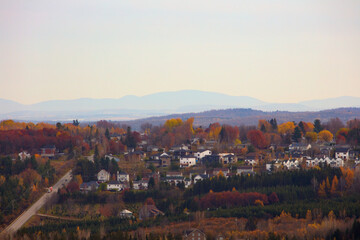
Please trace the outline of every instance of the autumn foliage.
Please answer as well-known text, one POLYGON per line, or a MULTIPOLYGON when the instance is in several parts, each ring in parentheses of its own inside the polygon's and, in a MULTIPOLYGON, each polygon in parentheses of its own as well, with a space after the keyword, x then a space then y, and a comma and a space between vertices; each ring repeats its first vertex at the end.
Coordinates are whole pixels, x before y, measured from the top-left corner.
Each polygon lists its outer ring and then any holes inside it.
POLYGON ((0 131, 0 154, 9 154, 25 150, 32 153, 42 147, 46 145, 55 145, 57 149, 63 150, 72 146, 80 145, 82 142, 82 138, 78 136, 71 136, 68 132, 60 131, 53 129, 48 128, 44 128, 40 130, 25 129, 9 130, 0 131))
POLYGON ((242 193, 235 191, 228 191, 224 192, 219 192, 213 193, 215 192, 211 192, 200 199, 200 205, 202 209, 222 207, 224 206, 228 207, 243 206, 255 205, 255 200, 259 200, 264 204, 268 204, 269 202, 267 195, 259 193, 254 192, 246 193, 242 193))
POLYGON ((262 149, 266 148, 269 144, 269 143, 266 138, 262 131, 258 130, 250 130, 247 135, 247 137, 254 146, 258 148, 262 149))

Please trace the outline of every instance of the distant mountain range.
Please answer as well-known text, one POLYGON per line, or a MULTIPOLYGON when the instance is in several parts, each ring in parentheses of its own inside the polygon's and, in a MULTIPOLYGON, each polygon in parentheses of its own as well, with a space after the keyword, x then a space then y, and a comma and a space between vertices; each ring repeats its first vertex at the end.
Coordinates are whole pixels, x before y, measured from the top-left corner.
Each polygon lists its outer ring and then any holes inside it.
POLYGON ((101 119, 118 120, 125 120, 145 118, 153 116, 162 116, 174 113, 199 112, 217 109, 242 108, 248 108, 265 111, 288 111, 292 112, 305 111, 314 111, 346 107, 360 107, 360 98, 356 97, 342 97, 319 100, 305 101, 297 103, 270 103, 262 101, 258 99, 246 96, 233 96, 212 92, 208 92, 193 90, 184 90, 173 92, 164 92, 152 94, 140 97, 136 96, 127 96, 116 99, 96 99, 86 98, 71 100, 57 100, 47 101, 29 105, 25 105, 12 101, 4 99, 0 99, 0 119, 9 119, 39 121, 69 121, 73 119, 79 119, 85 121, 93 121, 101 119))
POLYGON ((291 121, 299 122, 301 121, 312 122, 316 119, 320 119, 322 122, 326 122, 333 118, 339 118, 344 123, 351 119, 360 118, 360 108, 340 108, 328 110, 299 112, 280 111, 264 112, 266 111, 247 109, 234 109, 214 110, 197 113, 174 114, 165 116, 147 118, 128 121, 120 121, 120 123, 132 126, 133 129, 139 129, 143 123, 149 123, 155 126, 162 124, 168 119, 174 118, 178 118, 185 120, 191 117, 194 117, 194 125, 207 127, 209 124, 217 122, 221 124, 227 124, 240 126, 241 125, 257 125, 259 119, 264 119, 269 120, 272 118, 276 118, 279 124, 284 122, 291 121))

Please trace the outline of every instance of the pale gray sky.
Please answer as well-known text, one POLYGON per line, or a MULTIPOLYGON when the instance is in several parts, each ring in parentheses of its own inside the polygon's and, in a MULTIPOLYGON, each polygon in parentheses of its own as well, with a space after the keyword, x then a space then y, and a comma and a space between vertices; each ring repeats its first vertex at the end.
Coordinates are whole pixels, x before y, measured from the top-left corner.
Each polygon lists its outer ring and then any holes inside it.
POLYGON ((0 97, 28 104, 51 99, 102 98, 117 98, 127 95, 144 95, 156 92, 189 89, 220 92, 232 95, 250 96, 271 102, 295 102, 304 100, 342 96, 360 96, 360 0, 170 0, 133 0, 129 1, 109 0, 105 1, 83 0, 32 0, 0 0, 0 97))

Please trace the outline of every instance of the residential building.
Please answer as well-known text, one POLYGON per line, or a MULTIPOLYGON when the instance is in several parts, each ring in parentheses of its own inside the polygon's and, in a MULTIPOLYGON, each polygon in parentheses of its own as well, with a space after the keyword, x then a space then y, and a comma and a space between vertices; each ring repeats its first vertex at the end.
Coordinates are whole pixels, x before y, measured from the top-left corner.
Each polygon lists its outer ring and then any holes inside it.
POLYGON ((221 153, 219 154, 220 158, 220 162, 223 164, 236 163, 237 161, 237 157, 232 153, 221 153))
POLYGON ((119 217, 122 218, 131 218, 133 217, 133 213, 130 211, 126 209, 122 210, 119 214, 119 217))
POLYGON ((350 148, 348 147, 336 147, 335 150, 335 158, 341 158, 345 160, 348 160, 349 158, 349 152, 350 148))
POLYGON ((193 155, 197 158, 197 160, 198 162, 206 156, 212 155, 212 152, 209 150, 203 150, 205 151, 197 152, 193 155))
POLYGON ((99 184, 95 181, 91 181, 89 182, 85 182, 80 185, 80 191, 84 192, 88 192, 97 190, 99 186, 99 184))
POLYGON ((117 181, 122 182, 128 182, 130 181, 129 176, 129 174, 124 172, 121 172, 117 171, 117 181))
POLYGON ((312 159, 310 158, 306 159, 306 165, 307 167, 311 167, 318 166, 322 164, 324 165, 325 164, 329 165, 331 167, 343 167, 344 165, 344 159, 341 158, 331 159, 327 157, 328 158, 318 158, 312 159))
POLYGON ((110 190, 120 191, 124 189, 124 187, 122 183, 118 181, 111 181, 107 183, 107 190, 112 191, 110 190))
POLYGON ((108 182, 110 179, 110 173, 103 169, 100 171, 99 172, 97 176, 98 181, 101 182, 108 182))
POLYGON ((239 166, 237 169, 237 175, 243 175, 254 174, 253 167, 254 166, 248 165, 244 166, 239 166))
POLYGON ((196 157, 194 156, 190 156, 192 155, 188 156, 180 157, 180 167, 188 167, 196 165, 196 157))
POLYGON ((183 240, 206 240, 206 236, 205 233, 198 229, 192 228, 194 229, 189 229, 185 231, 183 236, 183 240))
POLYGON ((288 170, 298 169, 299 167, 299 161, 296 159, 290 159, 288 160, 283 162, 283 164, 286 168, 287 167, 288 170))
POLYGON ((133 181, 133 189, 138 190, 143 190, 148 189, 148 181, 144 180, 141 180, 137 181, 133 181))
POLYGON ((160 159, 159 157, 161 167, 167 167, 171 165, 171 156, 166 153, 162 153, 160 156, 160 159))
POLYGON ((56 147, 53 145, 49 146, 51 145, 47 146, 45 146, 40 149, 40 153, 42 157, 47 157, 51 158, 55 156, 56 151, 56 147))
POLYGON ((202 181, 202 180, 210 178, 209 177, 209 175, 205 173, 206 174, 201 174, 195 175, 194 179, 192 180, 194 180, 194 184, 198 182, 198 181, 202 181))
POLYGON ((120 160, 120 159, 116 157, 111 154, 109 155, 105 155, 105 158, 108 158, 110 161, 115 160, 117 162, 121 161, 120 160))
POLYGON ((140 210, 139 213, 139 219, 142 220, 152 218, 154 218, 159 215, 164 215, 164 213, 158 209, 157 208, 155 205, 152 205, 144 204, 140 210))
POLYGON ((31 154, 25 151, 21 152, 18 154, 20 160, 23 161, 27 159, 27 158, 30 159, 31 158, 31 154))
POLYGON ((299 151, 303 152, 309 150, 311 148, 311 144, 303 143, 293 143, 289 145, 289 151, 299 151))
POLYGON ((201 163, 205 165, 208 164, 212 164, 221 162, 220 161, 220 156, 216 154, 212 154, 214 155, 207 155, 201 159, 201 163))

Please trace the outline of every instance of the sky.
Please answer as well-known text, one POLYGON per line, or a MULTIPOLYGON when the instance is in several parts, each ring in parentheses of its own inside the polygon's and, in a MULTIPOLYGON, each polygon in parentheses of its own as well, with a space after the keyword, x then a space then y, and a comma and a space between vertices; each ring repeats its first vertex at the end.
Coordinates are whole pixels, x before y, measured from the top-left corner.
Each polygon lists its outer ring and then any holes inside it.
POLYGON ((251 96, 267 102, 281 102, 286 103, 342 96, 360 96, 360 0, 354 0, 170 0, 133 0, 129 1, 109 0, 104 1, 86 0, 42 0, 0 0, 0 98, 9 99, 25 104, 57 99, 98 98, 119 98, 126 95, 141 96, 158 92, 191 89, 216 92, 237 96, 251 96))

